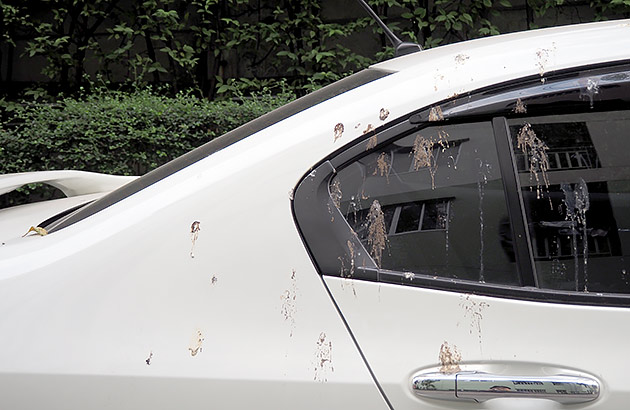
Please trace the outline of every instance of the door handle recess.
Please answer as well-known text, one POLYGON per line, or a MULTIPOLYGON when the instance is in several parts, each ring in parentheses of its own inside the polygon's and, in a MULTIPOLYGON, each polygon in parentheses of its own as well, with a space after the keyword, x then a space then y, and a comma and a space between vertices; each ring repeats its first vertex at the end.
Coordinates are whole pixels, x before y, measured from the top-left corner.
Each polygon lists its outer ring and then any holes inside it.
POLYGON ((536 398, 552 400, 565 404, 571 404, 591 401, 598 398, 600 390, 599 384, 596 380, 587 377, 567 375, 543 376, 509 376, 497 375, 480 372, 460 372, 455 374, 433 373, 426 373, 415 376, 412 380, 412 390, 417 396, 421 397, 451 400, 469 400, 480 402, 495 398, 536 398))

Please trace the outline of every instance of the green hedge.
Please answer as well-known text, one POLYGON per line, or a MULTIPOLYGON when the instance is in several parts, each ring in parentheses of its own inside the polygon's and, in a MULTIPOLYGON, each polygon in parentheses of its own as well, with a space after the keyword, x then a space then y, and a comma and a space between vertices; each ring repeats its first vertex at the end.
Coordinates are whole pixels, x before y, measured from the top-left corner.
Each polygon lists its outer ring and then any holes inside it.
POLYGON ((199 98, 189 93, 180 93, 173 97, 164 96, 149 89, 142 89, 132 92, 110 91, 102 90, 76 98, 63 98, 52 104, 37 102, 13 104, 5 108, 5 118, 0 124, 0 174, 30 171, 62 169, 73 169, 125 175, 140 175, 226 132, 290 101, 294 97, 285 93, 278 95, 263 93, 235 101, 210 101, 199 98))
MULTIPOLYGON (((383 33, 354 0, 311 0, 49 0, 1 0, 0 5, 0 58, 8 68, 19 55, 22 64, 31 62, 63 92, 74 91, 87 83, 85 76, 99 74, 113 82, 140 84, 170 83, 177 91, 196 85, 210 98, 231 91, 230 78, 243 77, 257 84, 283 76, 302 93, 335 80, 340 76, 392 55, 393 48, 382 49, 386 45, 383 33)), ((426 48, 498 33, 502 31, 630 16, 630 0, 431 0, 368 0, 369 4, 402 40, 418 42, 426 48)), ((6 70, 4 81, 11 83, 11 70, 6 70)))

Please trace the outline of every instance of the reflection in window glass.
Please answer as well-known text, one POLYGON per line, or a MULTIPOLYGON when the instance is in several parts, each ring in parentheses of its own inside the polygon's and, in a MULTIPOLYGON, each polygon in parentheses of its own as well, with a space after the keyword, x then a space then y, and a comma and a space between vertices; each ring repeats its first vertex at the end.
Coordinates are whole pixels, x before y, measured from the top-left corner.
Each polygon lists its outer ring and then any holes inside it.
POLYGON ((418 202, 402 205, 398 211, 400 216, 397 219, 397 223, 395 233, 401 233, 406 232, 417 231, 419 226, 421 215, 422 208, 422 204, 418 202))
MULTIPOLYGON (((590 138, 589 132, 585 122, 557 122, 548 124, 528 123, 532 133, 532 138, 538 137, 546 146, 545 153, 549 171, 588 168, 596 168, 601 166, 598 160, 596 151, 590 138), (540 137, 553 135, 553 138, 540 137)), ((531 150, 521 148, 515 151, 518 172, 529 170, 537 165, 532 163, 533 156, 531 150)), ((525 128, 521 121, 521 125, 511 126, 511 133, 516 136, 525 128)), ((518 138, 515 138, 515 145, 518 145, 518 138)))
POLYGON ((630 253, 630 168, 626 151, 630 140, 630 112, 611 112, 566 115, 514 120, 510 122, 510 130, 515 154, 539 285, 546 288, 586 292, 630 293, 628 272, 630 265, 626 260, 630 253))
POLYGON ((403 137, 362 157, 339 171, 330 183, 341 188, 340 209, 368 252, 377 239, 369 237, 377 232, 371 225, 370 209, 374 210, 373 203, 377 201, 384 218, 386 235, 385 248, 377 261, 383 269, 445 277, 504 284, 518 284, 510 236, 505 234, 505 226, 509 230, 508 217, 491 123, 474 123, 441 127, 430 127, 403 137))
POLYGON ((440 200, 433 200, 435 201, 430 201, 424 204, 424 210, 421 228, 423 230, 447 229, 448 211, 448 201, 440 200))

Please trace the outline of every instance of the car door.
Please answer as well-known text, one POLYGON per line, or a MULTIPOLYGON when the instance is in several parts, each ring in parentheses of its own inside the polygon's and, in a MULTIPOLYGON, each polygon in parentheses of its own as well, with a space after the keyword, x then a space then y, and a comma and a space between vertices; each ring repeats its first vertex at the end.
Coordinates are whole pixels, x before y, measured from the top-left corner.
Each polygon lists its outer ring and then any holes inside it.
POLYGON ((624 343, 630 334, 630 162, 626 153, 630 136, 630 66, 611 65, 568 70, 546 79, 530 78, 417 110, 390 127, 365 136, 361 141, 321 164, 299 186, 295 194, 294 213, 308 249, 374 377, 393 409, 565 408, 622 409, 630 395, 630 388, 624 383, 627 363, 624 343))

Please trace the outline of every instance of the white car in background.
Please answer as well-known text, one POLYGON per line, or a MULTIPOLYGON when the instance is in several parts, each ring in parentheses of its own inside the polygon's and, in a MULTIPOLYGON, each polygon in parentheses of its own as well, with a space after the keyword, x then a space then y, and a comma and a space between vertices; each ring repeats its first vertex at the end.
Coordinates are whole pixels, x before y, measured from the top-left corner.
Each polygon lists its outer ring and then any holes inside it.
POLYGON ((249 123, 135 180, 69 172, 1 175, 0 193, 26 183, 46 181, 65 190, 68 198, 0 210, 0 409, 371 409, 388 410, 453 409, 626 409, 629 397, 627 340, 630 336, 630 25, 629 19, 503 35, 426 50, 377 64, 249 123))

